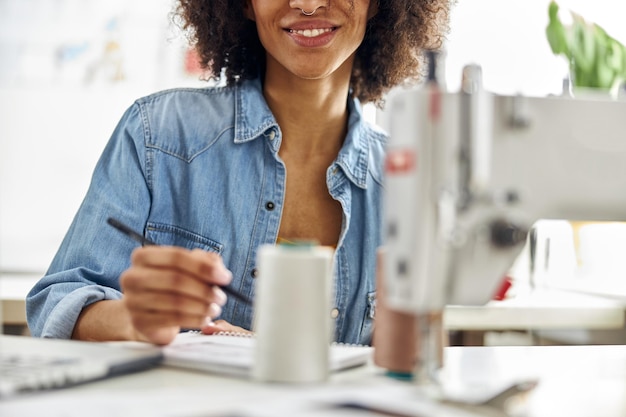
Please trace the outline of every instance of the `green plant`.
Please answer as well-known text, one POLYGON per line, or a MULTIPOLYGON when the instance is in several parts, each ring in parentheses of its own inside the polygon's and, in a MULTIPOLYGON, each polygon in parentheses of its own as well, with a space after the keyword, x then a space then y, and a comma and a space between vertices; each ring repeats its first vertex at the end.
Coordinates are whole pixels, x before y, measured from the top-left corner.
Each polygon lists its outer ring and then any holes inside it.
POLYGON ((572 18, 572 25, 564 26, 558 17, 559 5, 553 0, 548 7, 549 23, 546 29, 547 39, 554 54, 564 56, 568 61, 570 68, 570 74, 574 86, 581 87, 589 87, 603 89, 610 89, 626 79, 626 47, 618 41, 607 34, 605 30, 596 24, 587 22, 578 14, 571 12, 572 18))

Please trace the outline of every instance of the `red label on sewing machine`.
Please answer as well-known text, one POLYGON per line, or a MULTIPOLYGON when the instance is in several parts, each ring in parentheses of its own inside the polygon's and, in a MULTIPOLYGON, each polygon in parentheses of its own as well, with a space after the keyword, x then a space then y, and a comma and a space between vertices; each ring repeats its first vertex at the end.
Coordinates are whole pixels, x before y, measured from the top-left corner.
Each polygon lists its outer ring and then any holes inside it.
POLYGON ((409 173, 415 170, 417 157, 415 152, 413 150, 405 149, 389 150, 386 159, 385 169, 388 174, 404 174, 409 173))

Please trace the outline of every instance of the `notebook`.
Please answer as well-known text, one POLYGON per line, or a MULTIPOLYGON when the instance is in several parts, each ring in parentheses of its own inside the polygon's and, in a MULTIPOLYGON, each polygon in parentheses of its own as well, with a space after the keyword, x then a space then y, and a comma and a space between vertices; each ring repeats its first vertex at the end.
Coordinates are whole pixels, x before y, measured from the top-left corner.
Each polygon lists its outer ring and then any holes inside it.
POLYGON ((25 336, 0 335, 0 400, 25 393, 66 387, 150 368, 161 363, 163 356, 161 349, 147 344, 127 347, 103 343, 37 338, 25 336))
MULTIPOLYGON (((180 333, 171 344, 163 348, 164 364, 169 366, 243 377, 249 377, 254 359, 255 338, 242 333, 231 333, 225 332, 212 335, 203 335, 197 332, 180 333)), ((335 343, 330 346, 329 361, 329 370, 333 372, 366 364, 370 359, 373 353, 373 348, 369 346, 342 344, 335 343)))

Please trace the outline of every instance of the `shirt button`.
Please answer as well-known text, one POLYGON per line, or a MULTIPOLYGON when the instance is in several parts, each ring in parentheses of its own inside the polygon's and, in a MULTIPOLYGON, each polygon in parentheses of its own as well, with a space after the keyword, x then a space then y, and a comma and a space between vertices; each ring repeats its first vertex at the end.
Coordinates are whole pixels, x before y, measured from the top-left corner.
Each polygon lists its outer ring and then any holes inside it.
POLYGON ((253 268, 251 272, 251 276, 252 278, 256 278, 258 276, 258 272, 257 268, 253 268))
POLYGON ((271 129, 268 135, 268 137, 270 140, 274 140, 276 136, 276 132, 272 129, 272 131, 271 129))
POLYGON ((332 170, 332 175, 336 175, 337 174, 339 169, 337 168, 339 167, 334 167, 332 170))
POLYGON ((266 203, 265 208, 269 211, 270 211, 274 210, 275 206, 275 205, 272 201, 266 203))
POLYGON ((336 308, 334 308, 331 312, 331 318, 336 319, 339 315, 339 310, 336 308))

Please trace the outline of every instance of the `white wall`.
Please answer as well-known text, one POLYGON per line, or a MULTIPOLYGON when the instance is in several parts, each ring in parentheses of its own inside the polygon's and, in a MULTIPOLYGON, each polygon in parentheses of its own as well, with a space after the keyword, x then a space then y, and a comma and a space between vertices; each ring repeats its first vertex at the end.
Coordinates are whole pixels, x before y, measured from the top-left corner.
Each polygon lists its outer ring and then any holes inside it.
POLYGON ((136 98, 160 89, 184 85, 199 85, 199 81, 183 71, 184 38, 168 23, 172 0, 0 0, 0 271, 43 271, 47 268, 87 189, 92 171, 105 144, 122 114, 136 98), (124 79, 113 81, 119 64, 124 79), (106 53, 106 47, 113 44, 120 47, 106 53))
MULTIPOLYGON (((549 0, 458 0, 451 18, 451 32, 448 38, 446 68, 446 77, 448 88, 452 91, 458 91, 463 66, 469 63, 476 63, 482 66, 485 88, 490 91, 502 94, 521 94, 539 96, 561 92, 562 79, 566 75, 567 66, 562 58, 553 55, 546 40, 545 29, 548 23, 548 8, 549 0)), ((622 0, 559 0, 564 22, 569 18, 568 10, 572 10, 603 27, 612 36, 626 45, 626 2, 622 0)))

